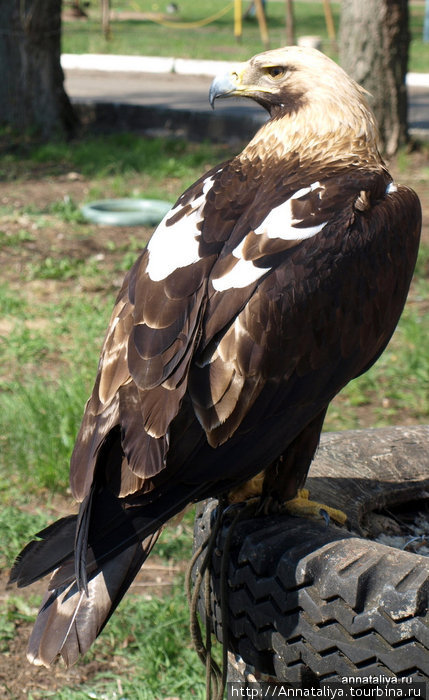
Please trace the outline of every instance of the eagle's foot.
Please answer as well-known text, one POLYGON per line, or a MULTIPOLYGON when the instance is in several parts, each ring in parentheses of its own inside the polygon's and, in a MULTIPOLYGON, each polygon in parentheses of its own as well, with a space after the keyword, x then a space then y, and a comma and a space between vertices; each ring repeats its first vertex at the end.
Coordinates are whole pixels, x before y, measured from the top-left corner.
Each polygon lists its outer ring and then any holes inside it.
POLYGON ((259 498, 262 494, 264 478, 265 478, 265 472, 261 470, 257 475, 240 486, 234 489, 228 493, 228 500, 229 504, 238 503, 252 499, 259 498))
POLYGON ((309 493, 308 489, 300 489, 294 498, 282 503, 271 497, 263 493, 263 488, 265 472, 260 472, 254 477, 246 482, 241 486, 229 492, 228 497, 228 503, 231 504, 254 501, 259 501, 259 506, 257 509, 257 515, 271 515, 286 511, 292 515, 300 517, 312 518, 317 519, 324 518, 328 525, 331 520, 343 527, 347 521, 347 516, 343 511, 309 499, 309 493))
POLYGON ((344 526, 347 521, 347 515, 342 511, 309 499, 309 493, 308 489, 300 489, 296 497, 284 503, 284 509, 293 516, 312 518, 324 518, 327 523, 331 520, 340 525, 344 526))

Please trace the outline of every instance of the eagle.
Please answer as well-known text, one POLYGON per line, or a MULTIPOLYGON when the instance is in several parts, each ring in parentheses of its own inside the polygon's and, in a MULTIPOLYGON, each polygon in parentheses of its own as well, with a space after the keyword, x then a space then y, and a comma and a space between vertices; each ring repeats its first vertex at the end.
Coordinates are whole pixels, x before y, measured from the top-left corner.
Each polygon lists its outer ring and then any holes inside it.
POLYGON ((71 460, 71 490, 80 507, 78 514, 62 518, 39 533, 23 550, 12 568, 11 581, 22 587, 52 573, 28 646, 29 661, 49 666, 61 655, 68 667, 90 648, 148 556, 166 522, 194 501, 244 492, 246 484, 262 473, 260 497, 279 504, 293 498, 303 485, 318 443, 328 404, 347 383, 369 369, 384 350, 395 329, 405 303, 416 260, 421 226, 421 208, 414 191, 394 183, 379 153, 377 127, 364 90, 328 57, 313 49, 288 47, 261 53, 212 81, 209 101, 234 96, 249 98, 266 108, 268 119, 238 155, 208 171, 180 196, 126 276, 114 307, 104 342, 93 392, 87 404, 71 460))

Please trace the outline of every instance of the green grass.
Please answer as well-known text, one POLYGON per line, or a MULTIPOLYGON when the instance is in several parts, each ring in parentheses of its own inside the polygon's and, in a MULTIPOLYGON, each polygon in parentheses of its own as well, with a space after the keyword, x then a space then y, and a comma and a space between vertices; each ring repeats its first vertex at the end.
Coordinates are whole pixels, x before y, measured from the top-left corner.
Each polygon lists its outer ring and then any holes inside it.
MULTIPOLYGON (((38 145, 30 144, 28 148, 20 152, 25 156, 25 150, 33 167, 41 166, 50 168, 51 173, 57 169, 75 169, 85 177, 99 179, 116 176, 122 177, 127 175, 143 173, 159 181, 168 178, 197 177, 207 162, 217 152, 222 153, 225 149, 221 147, 215 149, 210 145, 190 146, 183 140, 165 138, 143 139, 131 133, 119 133, 107 135, 90 137, 81 141, 67 142, 51 142, 38 145)), ((9 166, 16 167, 16 154, 3 159, 4 173, 7 177, 9 166)))
POLYGON ((45 209, 48 214, 53 214, 58 216, 65 222, 82 224, 85 220, 81 213, 78 205, 74 202, 72 198, 66 195, 63 199, 52 203, 52 204, 45 209))
POLYGON ((21 229, 17 232, 12 234, 0 230, 0 247, 13 247, 22 243, 35 240, 35 236, 25 229, 21 229))
MULTIPOLYGON (((105 39, 101 31, 98 7, 92 3, 89 22, 63 23, 63 53, 102 53, 170 56, 203 59, 243 59, 264 49, 256 20, 251 20, 244 23, 241 44, 235 40, 233 30, 233 9, 213 23, 200 27, 176 27, 173 22, 167 26, 148 21, 131 20, 112 22, 111 27, 112 31, 110 40, 105 39)), ((194 23, 213 15, 227 5, 227 0, 207 0, 203 3, 196 3, 192 0, 184 0, 180 5, 180 23, 194 23)), ((272 47, 285 44, 284 3, 270 3, 268 18, 268 23, 272 47)), ((309 6, 303 9, 297 7, 297 30, 301 33, 307 34, 308 27, 324 30, 323 14, 318 3, 308 3, 309 6)), ((116 12, 127 11, 151 11, 152 5, 142 0, 134 2, 124 2, 114 8, 116 12)))
MULTIPOLYGON (((12 133, 8 130, 0 130, 0 151, 4 151, 0 163, 0 182, 37 177, 49 183, 50 178, 74 172, 80 177, 92 179, 86 201, 107 197, 106 192, 115 197, 139 197, 167 199, 173 202, 182 191, 213 165, 230 157, 231 151, 223 145, 199 144, 189 144, 180 139, 166 138, 143 139, 135 134, 121 133, 99 136, 90 136, 84 139, 70 142, 55 141, 46 143, 24 142, 21 134, 12 133), (168 189, 164 186, 168 180, 168 189)), ((39 208, 37 203, 29 202, 22 210, 25 214, 43 216, 42 226, 50 225, 46 214, 56 214, 64 221, 81 224, 82 220, 77 203, 68 196, 46 208, 39 208)), ((10 205, 0 205, 0 216, 14 213, 10 205)), ((23 238, 34 235, 23 229, 21 234, 23 238)), ((0 243, 7 235, 0 227, 0 243)))
POLYGON ((410 1, 409 6, 410 18, 409 25, 411 36, 409 63, 409 70, 419 72, 429 72, 429 42, 423 42, 423 28, 425 8, 423 3, 415 4, 410 1))
POLYGON ((48 514, 40 509, 35 512, 29 512, 25 510, 17 510, 16 505, 4 505, 0 510, 0 566, 9 568, 13 563, 23 544, 28 541, 39 531, 45 527, 48 523, 49 518, 48 514))
MULTIPOLYGON (((22 486, 28 482, 27 488, 35 493, 41 489, 65 489, 68 482, 68 463, 76 433, 95 373, 98 353, 110 311, 101 295, 92 295, 90 300, 73 298, 60 301, 53 310, 51 303, 37 305, 37 321, 27 327, 26 322, 34 313, 34 309, 29 302, 15 300, 15 305, 10 306, 11 331, 0 351, 0 361, 6 374, 0 381, 1 399, 0 424, 1 465, 6 469, 8 464, 16 465, 14 479, 20 479, 22 486)), ((47 267, 38 270, 42 280, 47 277, 47 267)), ((2 297, 7 301, 7 294, 2 297)))
POLYGON ((100 273, 100 267, 96 258, 82 259, 69 257, 57 258, 59 257, 46 256, 40 263, 30 266, 29 273, 29 279, 52 279, 65 280, 79 277, 95 275, 100 273))
MULTIPOLYGON (((87 682, 74 687, 72 683, 55 691, 34 692, 28 697, 36 699, 53 697, 63 700, 81 700, 85 698, 105 698, 112 700, 122 697, 137 700, 158 700, 169 697, 179 697, 187 700, 204 698, 204 670, 184 633, 188 626, 189 615, 183 587, 183 581, 180 576, 167 598, 147 597, 143 601, 141 596, 129 595, 121 604, 93 649, 85 657, 86 664, 95 659, 105 667, 87 682)), ((0 613, 0 649, 7 649, 7 644, 14 636, 16 620, 34 614, 29 605, 19 608, 19 600, 15 595, 0 613)))
MULTIPOLYGON (((182 581, 167 598, 147 600, 143 606, 140 600, 131 596, 124 601, 122 609, 117 617, 113 618, 111 626, 107 629, 103 644, 123 658, 128 668, 134 670, 130 673, 121 675, 121 683, 124 695, 139 700, 152 700, 173 695, 185 698, 200 698, 204 696, 204 670, 188 642, 184 642, 184 630, 188 628, 189 614, 182 581), (124 618, 132 623, 124 626, 124 618)), ((110 674, 113 687, 116 682, 117 675, 110 674)), ((105 693, 109 684, 104 682, 101 686, 105 693)))
MULTIPOLYGON (((35 377, 22 386, 18 383, 9 385, 9 391, 5 392, 2 398, 2 416, 0 420, 0 429, 3 437, 2 444, 3 455, 2 463, 18 465, 17 473, 13 478, 16 484, 35 495, 43 493, 44 489, 64 492, 68 484, 68 465, 77 429, 88 393, 84 388, 85 384, 81 376, 70 378, 60 375, 58 383, 35 377)), ((6 496, 8 487, 5 482, 6 496)))
MULTIPOLYGON (((40 604, 40 596, 30 596, 27 600, 23 600, 19 595, 13 594, 7 598, 6 602, 0 605, 0 654, 7 655, 10 645, 15 639, 17 625, 27 621, 32 621, 40 604)), ((3 697, 14 697, 9 695, 3 695, 3 697)))
MULTIPOLYGON (((141 700, 157 700, 164 697, 201 698, 204 694, 204 670, 193 651, 188 634, 189 614, 182 575, 178 575, 165 596, 128 594, 91 650, 78 663, 85 666, 96 660, 100 670, 86 683, 74 686, 72 679, 57 690, 34 691, 27 696, 35 699, 51 697, 73 700, 98 697, 117 698, 118 688, 121 696, 141 700)), ((49 517, 46 512, 29 513, 25 510, 17 511, 15 506, 8 506, 0 514, 0 566, 10 566, 19 548, 47 523, 49 517)), ((17 627, 32 623, 40 603, 40 595, 31 595, 24 600, 20 593, 14 592, 0 605, 0 653, 7 653, 10 644, 16 635, 17 627)), ((170 526, 162 535, 157 548, 157 555, 167 563, 173 558, 173 563, 190 558, 193 511, 188 513, 180 524, 170 526)))
POLYGON ((181 520, 175 524, 174 520, 163 532, 156 546, 156 554, 167 561, 189 561, 191 554, 191 544, 193 525, 195 514, 195 506, 189 508, 181 520))
MULTIPOLYGON (((174 26, 174 20, 167 27, 152 21, 133 20, 111 21, 111 38, 106 41, 101 30, 99 4, 93 0, 90 5, 88 21, 64 22, 63 27, 63 53, 100 53, 168 56, 201 59, 242 60, 264 49, 256 20, 250 19, 243 22, 243 33, 241 43, 235 40, 233 30, 233 10, 211 24, 198 27, 191 25, 211 16, 226 6, 228 0, 207 0, 203 3, 197 3, 193 0, 181 0, 179 21, 187 26, 174 26)), ((324 51, 335 58, 335 51, 329 40, 324 17, 322 2, 294 2, 296 36, 318 35, 322 38, 324 51)), ((410 29, 412 38, 410 56, 410 70, 427 72, 429 68, 429 44, 422 41, 424 14, 424 4, 410 2, 410 29)), ((274 48, 285 44, 285 5, 283 1, 267 3, 268 25, 271 47, 274 48)), ((165 6, 161 3, 154 4, 143 0, 115 3, 114 12, 161 12, 165 6)), ((339 25, 340 2, 332 2, 331 6, 337 33, 339 25)), ((243 7, 248 7, 245 1, 243 7)))

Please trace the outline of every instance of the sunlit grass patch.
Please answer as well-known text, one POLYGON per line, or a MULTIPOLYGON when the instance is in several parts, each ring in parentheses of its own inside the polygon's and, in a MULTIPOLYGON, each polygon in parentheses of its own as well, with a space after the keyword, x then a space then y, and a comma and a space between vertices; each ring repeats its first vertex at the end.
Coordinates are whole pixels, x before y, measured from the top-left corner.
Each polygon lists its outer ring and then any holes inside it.
POLYGON ((21 549, 34 535, 48 524, 49 518, 48 513, 43 511, 41 507, 35 512, 31 512, 26 509, 21 509, 18 504, 3 505, 0 509, 0 566, 10 567, 21 549))
POLYGON ((2 453, 0 465, 0 473, 7 475, 9 469, 15 473, 21 488, 37 493, 46 488, 54 491, 65 490, 68 485, 68 474, 69 460, 82 414, 87 392, 79 377, 65 382, 48 383, 44 378, 37 377, 23 384, 12 384, 2 397, 2 409, 0 419, 0 429, 2 453))
MULTIPOLYGON (((221 146, 214 147, 209 144, 189 144, 184 140, 159 138, 145 139, 135 134, 125 132, 100 136, 91 136, 81 141, 71 142, 51 142, 39 144, 27 144, 21 150, 21 155, 33 168, 39 166, 50 166, 52 172, 60 167, 65 171, 73 168, 86 177, 94 177, 98 179, 114 176, 124 176, 132 174, 148 174, 159 181, 168 177, 179 178, 197 176, 212 159, 225 153, 225 148, 221 146)), ((20 167, 15 158, 8 156, 13 168, 20 167)))
MULTIPOLYGON (((207 0, 203 3, 197 3, 193 0, 180 0, 178 16, 167 24, 151 21, 165 9, 161 6, 154 8, 149 6, 146 0, 124 0, 119 5, 115 4, 115 13, 144 13, 125 19, 114 19, 111 23, 111 31, 108 39, 103 35, 100 14, 100 5, 93 3, 89 8, 89 20, 63 23, 62 47, 63 53, 88 53, 144 55, 178 57, 200 59, 244 60, 265 49, 256 17, 244 18, 241 41, 237 41, 234 36, 233 8, 231 3, 227 13, 207 24, 205 22, 227 6, 226 0, 207 0)), ((295 36, 316 35, 321 38, 323 50, 334 58, 338 57, 337 47, 330 39, 322 2, 307 2, 294 2, 295 36)), ((410 70, 427 72, 429 56, 429 44, 423 42, 424 2, 409 2, 411 43, 410 52, 410 70)), ((271 49, 286 44, 285 2, 268 2, 267 7, 267 22, 271 49)), ((336 34, 338 39, 341 6, 339 2, 330 2, 336 34)), ((244 10, 251 3, 243 3, 244 10)))
POLYGON ((81 685, 78 689, 64 688, 54 696, 64 700, 79 700, 83 698, 132 698, 136 700, 157 700, 161 698, 176 697, 190 699, 204 697, 205 672, 191 645, 189 633, 189 613, 182 578, 179 578, 166 597, 159 597, 128 595, 120 605, 91 652, 85 657, 88 662, 95 654, 98 661, 106 659, 106 669, 95 676, 90 685, 81 685))

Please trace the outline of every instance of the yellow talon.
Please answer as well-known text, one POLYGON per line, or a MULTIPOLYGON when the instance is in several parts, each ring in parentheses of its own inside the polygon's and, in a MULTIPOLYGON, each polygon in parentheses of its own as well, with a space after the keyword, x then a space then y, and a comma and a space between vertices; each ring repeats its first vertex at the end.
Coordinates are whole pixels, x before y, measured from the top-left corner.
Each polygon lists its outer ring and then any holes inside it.
POLYGON ((347 515, 342 511, 309 499, 309 493, 308 489, 300 489, 298 492, 296 497, 288 501, 284 504, 284 508, 292 515, 303 517, 311 517, 316 518, 323 517, 323 513, 328 514, 329 518, 341 525, 345 525, 347 521, 347 515))
MULTIPOLYGON (((347 515, 342 511, 309 499, 309 490, 304 488, 299 490, 296 497, 287 501, 281 506, 290 514, 298 517, 317 518, 327 516, 328 519, 332 520, 340 525, 345 525, 347 521, 347 515)), ((239 487, 231 491, 228 495, 229 503, 237 503, 261 496, 265 473, 262 471, 239 487)))
POLYGON ((261 471, 254 477, 246 482, 241 486, 236 488, 229 492, 228 497, 229 503, 238 503, 256 497, 261 496, 263 484, 265 476, 265 472, 261 471))

